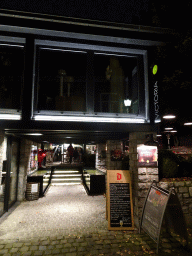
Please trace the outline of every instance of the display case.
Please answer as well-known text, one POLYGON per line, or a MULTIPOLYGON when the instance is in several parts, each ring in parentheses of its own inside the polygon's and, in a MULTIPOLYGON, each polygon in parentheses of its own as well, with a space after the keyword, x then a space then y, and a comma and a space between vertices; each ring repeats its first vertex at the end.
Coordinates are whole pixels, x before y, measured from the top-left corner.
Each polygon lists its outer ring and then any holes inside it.
POLYGON ((96 169, 83 169, 83 183, 86 189, 88 194, 92 195, 95 194, 104 194, 105 192, 106 187, 105 184, 105 173, 100 171, 96 169))

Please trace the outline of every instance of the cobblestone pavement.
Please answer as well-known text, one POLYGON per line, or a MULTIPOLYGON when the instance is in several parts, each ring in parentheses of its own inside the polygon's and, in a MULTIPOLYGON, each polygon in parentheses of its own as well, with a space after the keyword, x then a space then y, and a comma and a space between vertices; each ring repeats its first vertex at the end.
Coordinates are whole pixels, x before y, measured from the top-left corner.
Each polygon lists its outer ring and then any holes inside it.
MULTIPOLYGON (((156 243, 153 242, 148 235, 143 232, 140 235, 137 230, 133 231, 108 231, 107 226, 108 224, 105 218, 106 204, 104 195, 98 196, 88 196, 85 191, 82 185, 75 186, 52 186, 49 190, 46 196, 35 201, 24 201, 0 219, 0 255, 27 255, 48 255, 85 256, 98 255, 102 256, 119 255, 156 255, 156 243)), ((160 244, 159 255, 191 255, 191 253, 186 251, 181 247, 180 238, 175 235, 171 236, 163 231, 160 244)), ((192 241, 190 233, 190 241, 192 241)))

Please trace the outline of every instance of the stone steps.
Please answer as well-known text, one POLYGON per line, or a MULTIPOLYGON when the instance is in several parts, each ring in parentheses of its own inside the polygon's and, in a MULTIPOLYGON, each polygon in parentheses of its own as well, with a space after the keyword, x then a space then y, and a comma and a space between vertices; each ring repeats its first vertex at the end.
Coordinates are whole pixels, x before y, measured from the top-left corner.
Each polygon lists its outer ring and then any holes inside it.
MULTIPOLYGON (((72 170, 68 169, 58 170, 56 169, 53 174, 52 177, 51 185, 77 185, 82 184, 82 176, 79 172, 78 170, 72 170)), ((44 179, 44 184, 48 183, 49 178, 48 176, 50 175, 46 175, 44 179)))

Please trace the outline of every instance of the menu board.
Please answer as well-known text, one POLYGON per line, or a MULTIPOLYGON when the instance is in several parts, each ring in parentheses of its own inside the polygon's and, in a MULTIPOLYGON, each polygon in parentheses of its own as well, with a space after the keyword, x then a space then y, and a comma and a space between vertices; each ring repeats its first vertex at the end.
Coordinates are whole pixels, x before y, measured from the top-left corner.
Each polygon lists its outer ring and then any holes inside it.
POLYGON ((169 197, 169 191, 165 192, 165 191, 158 187, 151 186, 149 190, 148 197, 147 197, 143 212, 142 221, 141 226, 146 233, 148 233, 153 240, 157 242, 159 238, 162 221, 165 210, 169 197))
POLYGON ((111 227, 130 227, 132 226, 131 215, 130 193, 129 183, 111 183, 110 186, 110 219, 111 227))
POLYGON ((132 230, 134 229, 133 214, 132 195, 131 184, 131 177, 129 171, 115 170, 109 170, 111 171, 107 171, 107 195, 108 227, 109 230, 132 230))

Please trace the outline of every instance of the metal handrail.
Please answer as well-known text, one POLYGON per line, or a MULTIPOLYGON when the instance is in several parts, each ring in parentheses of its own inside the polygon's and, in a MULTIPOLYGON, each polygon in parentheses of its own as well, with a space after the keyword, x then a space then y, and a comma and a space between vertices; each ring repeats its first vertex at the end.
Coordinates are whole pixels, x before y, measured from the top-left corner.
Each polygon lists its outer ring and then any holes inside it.
POLYGON ((43 194, 44 196, 47 191, 51 183, 52 178, 54 171, 56 168, 57 167, 53 166, 51 167, 51 171, 48 183, 46 187, 43 192, 43 194))

